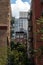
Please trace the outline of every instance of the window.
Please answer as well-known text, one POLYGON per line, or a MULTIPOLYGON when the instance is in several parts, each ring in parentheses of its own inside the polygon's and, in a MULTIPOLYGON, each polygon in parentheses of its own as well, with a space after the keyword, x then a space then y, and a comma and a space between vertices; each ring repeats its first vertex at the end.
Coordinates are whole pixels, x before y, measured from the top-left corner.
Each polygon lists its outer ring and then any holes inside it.
POLYGON ((22 38, 20 41, 22 42, 22 38))
POLYGON ((28 23, 29 26, 32 26, 32 24, 30 20, 28 23))
POLYGON ((32 39, 27 40, 30 42, 31 40, 32 39))
POLYGON ((16 35, 16 38, 19 38, 19 35, 16 35))
POLYGON ((28 30, 31 31, 32 31, 32 26, 28 26, 28 30))
POLYGON ((20 38, 23 38, 23 35, 21 35, 20 38))
POLYGON ((28 41, 31 42, 33 41, 33 38, 29 38, 28 41))

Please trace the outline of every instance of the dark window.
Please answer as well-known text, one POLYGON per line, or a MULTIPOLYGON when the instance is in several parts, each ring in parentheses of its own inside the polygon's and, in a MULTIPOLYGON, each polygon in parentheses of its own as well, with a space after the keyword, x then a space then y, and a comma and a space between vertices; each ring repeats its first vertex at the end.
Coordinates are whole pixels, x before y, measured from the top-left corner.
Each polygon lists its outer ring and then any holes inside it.
POLYGON ((7 28, 7 26, 0 26, 0 30, 6 30, 7 28))

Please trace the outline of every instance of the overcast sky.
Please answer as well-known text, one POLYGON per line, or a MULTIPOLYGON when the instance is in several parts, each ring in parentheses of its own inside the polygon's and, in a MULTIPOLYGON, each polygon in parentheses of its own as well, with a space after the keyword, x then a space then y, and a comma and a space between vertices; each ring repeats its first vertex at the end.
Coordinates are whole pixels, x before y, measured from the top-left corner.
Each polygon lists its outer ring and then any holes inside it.
POLYGON ((32 0, 11 0, 11 6, 12 14, 13 18, 15 16, 17 19, 19 16, 19 12, 22 11, 28 11, 30 8, 30 1, 32 0))

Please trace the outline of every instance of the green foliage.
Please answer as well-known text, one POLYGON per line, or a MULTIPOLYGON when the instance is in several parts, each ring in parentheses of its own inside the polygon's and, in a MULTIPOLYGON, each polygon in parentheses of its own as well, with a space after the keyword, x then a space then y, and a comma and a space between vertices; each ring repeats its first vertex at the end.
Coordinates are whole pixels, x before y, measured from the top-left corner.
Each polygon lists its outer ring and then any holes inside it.
POLYGON ((19 43, 13 43, 15 42, 11 41, 11 46, 10 44, 11 48, 10 53, 9 52, 8 58, 8 62, 6 63, 10 63, 7 65, 27 65, 28 63, 27 59, 28 61, 26 51, 26 46, 25 45, 18 42, 19 43))
POLYGON ((0 48, 0 51, 3 53, 0 53, 1 54, 0 57, 0 65, 28 65, 29 64, 30 65, 32 63, 28 60, 26 52, 26 46, 24 44, 20 44, 18 41, 18 43, 14 43, 12 40, 11 43, 10 47, 6 47, 0 48))
POLYGON ((0 65, 6 65, 7 59, 7 47, 2 47, 4 48, 0 47, 0 65))

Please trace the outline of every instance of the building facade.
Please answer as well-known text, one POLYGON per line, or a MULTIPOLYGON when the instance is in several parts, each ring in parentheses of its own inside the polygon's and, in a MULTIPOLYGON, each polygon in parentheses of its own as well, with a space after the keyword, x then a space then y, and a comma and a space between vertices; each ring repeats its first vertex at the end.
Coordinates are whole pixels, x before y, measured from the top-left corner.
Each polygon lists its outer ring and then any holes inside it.
POLYGON ((28 26, 28 12, 23 11, 25 12, 21 11, 20 13, 19 11, 19 18, 14 20, 16 21, 15 24, 15 31, 19 31, 24 29, 25 32, 27 32, 28 26))
POLYGON ((27 33, 28 27, 28 12, 27 12, 23 11, 25 12, 20 12, 19 17, 20 24, 21 22, 22 24, 20 28, 24 28, 22 29, 26 30, 27 33))
POLYGON ((17 40, 19 39, 19 40, 21 40, 22 42, 26 43, 26 40, 25 39, 27 39, 27 28, 28 28, 28 20, 27 20, 27 17, 28 17, 28 12, 21 12, 19 13, 20 15, 19 15, 19 18, 15 18, 15 20, 14 20, 15 22, 13 23, 13 25, 12 25, 12 32, 14 33, 12 34, 12 39, 15 40, 18 42, 17 40), (25 36, 26 35, 26 37, 25 36), (26 38, 24 39, 24 38, 26 38), (26 34, 25 33, 26 33, 26 34), (25 35, 24 35, 25 34, 25 35), (21 36, 22 35, 22 36, 21 36))
MULTIPOLYGON (((41 23, 41 19, 43 19, 43 0, 32 0, 32 5, 31 5, 31 13, 33 14, 31 15, 31 20, 32 20, 32 31, 33 31, 33 48, 34 48, 34 50, 40 48, 41 46, 43 46, 43 40, 42 39, 43 38, 43 32, 39 30, 43 30, 43 22, 41 23), (40 20, 38 21, 38 20, 40 20), (39 21, 40 21, 40 22, 39 21)), ((34 57, 34 62, 35 62, 35 65, 43 65, 43 56, 41 57, 41 59, 38 58, 38 56, 40 53, 37 56, 34 57)))
POLYGON ((2 25, 2 29, 5 28, 3 29, 7 28, 8 38, 10 38, 10 32, 9 34, 10 30, 10 26, 11 14, 11 9, 10 4, 10 0, 9 1, 3 0, 1 0, 0 3, 0 29, 2 25), (4 5, 1 5, 2 4, 4 5))
POLYGON ((29 57, 31 60, 31 56, 29 51, 31 50, 33 45, 32 46, 33 42, 33 36, 32 27, 32 23, 31 16, 32 18, 31 13, 31 9, 28 13, 28 33, 27 44, 27 49, 28 59, 29 57))
POLYGON ((17 24, 17 27, 15 26, 16 29, 15 36, 16 41, 18 42, 18 41, 23 43, 26 44, 27 40, 27 32, 28 24, 27 26, 28 22, 27 18, 28 16, 28 12, 20 12, 19 15, 19 19, 15 22, 17 22, 16 26, 17 24))
POLYGON ((10 42, 10 27, 11 15, 11 11, 10 4, 10 0, 0 0, 0 61, 1 59, 3 60, 1 61, 0 62, 0 64, 3 63, 4 64, 6 60, 5 58, 7 55, 7 42, 11 43, 10 42), (3 57, 4 59, 1 58, 3 57))
POLYGON ((16 18, 12 17, 11 24, 11 36, 10 34, 12 40, 13 39, 15 38, 15 19, 16 18))
POLYGON ((15 38, 15 42, 18 43, 18 42, 21 43, 26 44, 27 42, 27 33, 26 33, 23 31, 17 31, 15 35, 16 35, 15 38))

